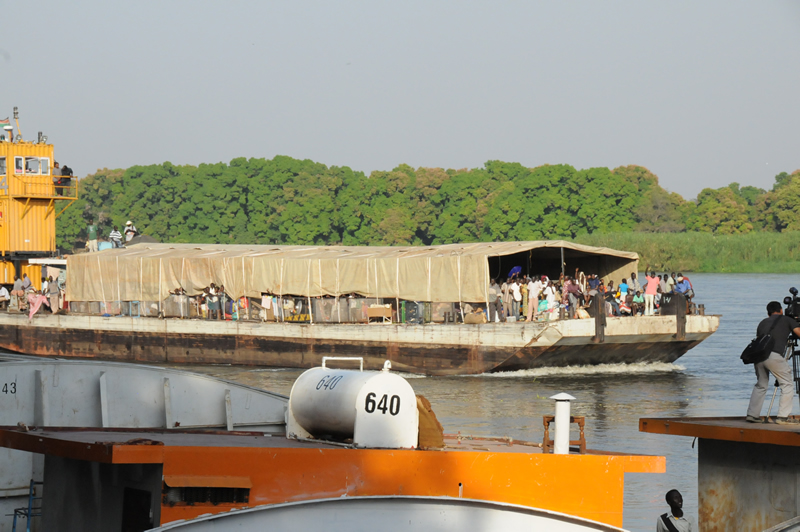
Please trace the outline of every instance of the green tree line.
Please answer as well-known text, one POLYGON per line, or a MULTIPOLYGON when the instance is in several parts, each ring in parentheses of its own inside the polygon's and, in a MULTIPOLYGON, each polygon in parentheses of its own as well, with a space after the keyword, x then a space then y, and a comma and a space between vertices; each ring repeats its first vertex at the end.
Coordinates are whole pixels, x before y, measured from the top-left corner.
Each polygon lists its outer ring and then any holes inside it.
POLYGON ((582 240, 592 235, 695 232, 728 235, 755 232, 800 231, 800 172, 779 174, 771 191, 735 183, 719 189, 704 189, 695 200, 688 200, 661 187, 656 176, 644 167, 634 165, 615 168, 576 169, 568 165, 547 165, 529 169, 517 163, 490 161, 480 168, 468 169, 414 168, 403 164, 390 171, 375 171, 369 175, 343 167, 329 166, 279 155, 272 159, 235 159, 228 163, 177 166, 170 163, 99 171, 80 180, 80 199, 57 219, 58 246, 66 251, 83 246, 89 219, 95 219, 103 236, 131 219, 140 231, 163 242, 262 244, 422 245, 477 241, 504 241, 567 238, 582 240))

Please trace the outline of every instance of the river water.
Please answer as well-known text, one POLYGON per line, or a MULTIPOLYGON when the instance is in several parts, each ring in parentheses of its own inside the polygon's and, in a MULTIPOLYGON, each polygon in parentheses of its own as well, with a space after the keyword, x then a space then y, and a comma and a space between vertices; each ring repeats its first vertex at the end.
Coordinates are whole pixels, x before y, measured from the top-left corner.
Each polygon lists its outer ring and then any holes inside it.
MULTIPOLYGON (((534 370, 466 377, 423 377, 407 376, 415 391, 428 397, 446 432, 485 436, 505 436, 536 442, 543 438, 542 415, 554 413, 554 403, 549 397, 563 391, 574 396, 573 414, 586 416, 586 435, 588 446, 593 449, 667 456, 667 474, 630 474, 626 476, 624 527, 632 531, 653 531, 656 517, 667 510, 663 494, 675 487, 683 493, 686 513, 697 523, 697 448, 692 448, 692 438, 639 433, 638 418, 645 417, 744 415, 755 378, 752 367, 741 364, 739 354, 754 335, 757 323, 766 316, 765 306, 771 300, 782 301, 790 286, 800 286, 800 275, 692 274, 691 279, 697 294, 697 302, 705 304, 707 313, 724 315, 717 332, 673 364, 600 366, 534 370)), ((215 375, 288 395, 293 381, 303 371, 226 367, 211 367, 203 370, 215 375)))

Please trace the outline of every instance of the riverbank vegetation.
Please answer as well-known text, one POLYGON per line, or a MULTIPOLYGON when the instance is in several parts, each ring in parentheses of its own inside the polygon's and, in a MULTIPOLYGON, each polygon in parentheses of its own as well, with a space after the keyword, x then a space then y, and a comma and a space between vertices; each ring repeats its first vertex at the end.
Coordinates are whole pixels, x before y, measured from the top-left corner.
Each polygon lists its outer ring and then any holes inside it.
POLYGON ((755 232, 744 234, 723 235, 693 232, 675 233, 631 233, 585 235, 575 239, 581 243, 618 249, 636 251, 640 256, 640 270, 649 266, 659 272, 687 272, 754 273, 800 273, 800 232, 767 233, 755 232))
POLYGON ((528 240, 561 238, 639 252, 644 264, 690 271, 795 271, 800 260, 797 235, 800 230, 800 172, 779 174, 771 191, 735 183, 721 189, 705 189, 691 202, 661 187, 656 176, 642 166, 580 169, 567 165, 546 165, 531 169, 516 163, 491 161, 476 169, 413 168, 407 165, 366 175, 346 167, 330 167, 311 161, 279 156, 272 159, 235 159, 229 163, 178 166, 168 163, 117 170, 102 170, 81 180, 81 199, 58 218, 58 246, 65 251, 83 245, 88 220, 94 218, 104 235, 130 218, 141 232, 164 242, 267 244, 424 245, 458 242, 528 240))

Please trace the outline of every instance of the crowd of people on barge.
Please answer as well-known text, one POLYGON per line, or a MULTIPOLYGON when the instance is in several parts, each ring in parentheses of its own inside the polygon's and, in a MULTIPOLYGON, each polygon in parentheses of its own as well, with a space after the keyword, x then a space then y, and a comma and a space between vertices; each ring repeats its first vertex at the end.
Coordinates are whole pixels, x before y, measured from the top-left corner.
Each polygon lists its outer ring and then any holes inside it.
POLYGON ((25 272, 21 278, 15 275, 13 287, 10 292, 4 287, 0 287, 0 305, 5 308, 11 306, 21 311, 28 311, 30 319, 42 307, 49 308, 52 314, 56 314, 61 308, 61 301, 64 289, 63 280, 52 276, 42 279, 41 288, 37 288, 25 272))
POLYGON ((562 275, 556 280, 552 280, 545 275, 521 276, 515 273, 501 284, 495 279, 490 282, 489 295, 488 321, 537 321, 552 319, 551 314, 565 308, 566 318, 589 318, 587 310, 593 298, 598 297, 603 298, 605 313, 609 316, 657 315, 660 310, 662 296, 666 294, 683 294, 689 301, 695 294, 689 278, 681 273, 657 274, 653 271, 648 271, 641 282, 634 271, 615 286, 613 280, 606 282, 596 274, 588 274, 576 269, 574 276, 562 275))

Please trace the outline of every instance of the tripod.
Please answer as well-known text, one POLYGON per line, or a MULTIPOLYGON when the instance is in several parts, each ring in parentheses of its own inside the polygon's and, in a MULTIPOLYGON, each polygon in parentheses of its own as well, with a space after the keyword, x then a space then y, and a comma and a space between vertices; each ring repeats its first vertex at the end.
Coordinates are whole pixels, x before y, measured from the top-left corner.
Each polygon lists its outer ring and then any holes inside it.
MULTIPOLYGON (((792 357, 793 377, 795 385, 796 393, 800 395, 800 350, 797 349, 798 339, 793 334, 787 344, 784 354, 784 359, 788 361, 789 357, 792 357)), ((765 421, 767 423, 771 422, 770 418, 771 412, 779 385, 777 378, 775 378, 775 382, 773 394, 765 421)))

